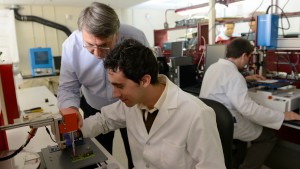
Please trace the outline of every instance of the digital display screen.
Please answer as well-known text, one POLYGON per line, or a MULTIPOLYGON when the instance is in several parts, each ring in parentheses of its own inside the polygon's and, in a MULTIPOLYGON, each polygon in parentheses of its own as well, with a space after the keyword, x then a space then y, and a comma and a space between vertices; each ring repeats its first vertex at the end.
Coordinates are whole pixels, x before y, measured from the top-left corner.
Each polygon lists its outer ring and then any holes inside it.
POLYGON ((38 52, 35 52, 34 54, 35 58, 34 56, 35 60, 35 64, 39 65, 44 64, 49 64, 48 53, 47 51, 42 51, 38 52))

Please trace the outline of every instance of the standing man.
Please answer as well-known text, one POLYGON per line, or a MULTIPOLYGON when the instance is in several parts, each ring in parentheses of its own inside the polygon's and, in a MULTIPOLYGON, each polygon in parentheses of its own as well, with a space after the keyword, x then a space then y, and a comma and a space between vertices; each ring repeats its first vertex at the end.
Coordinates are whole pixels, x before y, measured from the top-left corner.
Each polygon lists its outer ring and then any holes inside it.
POLYGON ((225 23, 222 27, 221 33, 216 37, 215 43, 218 44, 226 44, 230 42, 233 38, 232 35, 234 31, 235 24, 232 22, 228 23, 225 23))
POLYGON ((248 62, 254 48, 247 39, 237 38, 227 45, 226 59, 221 59, 216 63, 210 66, 206 72, 201 86, 200 97, 206 98, 218 101, 226 106, 236 120, 234 127, 234 139, 238 139, 246 142, 251 141, 252 145, 248 148, 244 162, 241 164, 240 169, 260 169, 266 159, 275 145, 276 139, 274 131, 280 128, 284 120, 300 120, 300 116, 293 112, 279 112, 260 105, 255 102, 249 97, 246 81, 245 79, 239 71, 239 69, 243 69, 248 62))
POLYGON ((216 123, 216 117, 214 111, 197 98, 181 90, 178 86, 173 83, 164 75, 158 75, 158 63, 151 49, 141 44, 135 40, 130 39, 125 41, 114 49, 107 57, 104 62, 108 75, 108 79, 111 83, 113 87, 113 96, 120 99, 115 103, 101 108, 101 112, 84 120, 81 130, 83 137, 93 137, 101 133, 106 133, 126 126, 134 165, 136 169, 148 168, 155 169, 226 169, 225 165, 221 142, 219 136, 216 123))
MULTIPOLYGON (((112 87, 108 81, 106 72, 103 65, 103 60, 106 56, 116 45, 129 38, 133 38, 145 45, 149 45, 143 32, 131 26, 120 24, 117 14, 112 8, 104 4, 96 2, 93 2, 90 6, 86 7, 80 14, 78 21, 78 29, 67 38, 63 44, 62 59, 59 85, 58 92, 58 106, 61 112, 75 111, 78 113, 79 121, 79 127, 81 126, 82 120, 78 109, 81 108, 84 113, 84 119, 100 111, 103 106, 116 102, 118 100, 112 97, 112 87)), ((96 139, 112 154, 112 148, 114 133, 113 131, 107 134, 96 136, 96 139)), ((127 136, 126 129, 120 129, 123 139, 128 160, 129 169, 133 168, 127 136)))

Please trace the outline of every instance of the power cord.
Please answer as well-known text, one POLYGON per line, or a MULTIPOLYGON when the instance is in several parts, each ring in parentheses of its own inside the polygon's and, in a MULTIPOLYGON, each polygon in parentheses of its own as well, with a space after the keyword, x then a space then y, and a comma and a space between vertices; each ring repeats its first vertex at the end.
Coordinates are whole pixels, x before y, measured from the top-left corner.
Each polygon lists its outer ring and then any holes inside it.
POLYGON ((288 27, 287 28, 281 27, 278 26, 278 28, 282 29, 282 33, 284 37, 284 30, 288 30, 290 28, 290 24, 289 20, 287 16, 283 10, 282 8, 281 8, 277 5, 270 5, 267 9, 266 14, 268 14, 271 7, 275 6, 276 7, 280 9, 281 11, 280 20, 281 18, 281 24, 283 27, 283 17, 284 15, 287 21, 288 25, 288 27))
POLYGON ((4 62, 5 61, 1 59, 1 56, 3 52, 0 51, 0 62, 4 62))
MULTIPOLYGON (((263 2, 263 0, 262 0, 258 7, 253 11, 250 19, 250 22, 255 21, 256 23, 254 16, 255 12, 260 8, 263 2)), ((247 39, 249 39, 250 31, 251 31, 251 27, 249 27, 248 34, 247 35, 247 39)))
POLYGON ((0 158, 0 161, 4 161, 9 159, 13 157, 22 151, 24 147, 28 146, 27 145, 30 141, 35 135, 37 130, 37 128, 32 128, 28 134, 26 142, 19 148, 11 154, 5 157, 0 158))
POLYGON ((45 126, 47 132, 53 142, 56 143, 56 142, 52 137, 50 132, 48 128, 45 126))

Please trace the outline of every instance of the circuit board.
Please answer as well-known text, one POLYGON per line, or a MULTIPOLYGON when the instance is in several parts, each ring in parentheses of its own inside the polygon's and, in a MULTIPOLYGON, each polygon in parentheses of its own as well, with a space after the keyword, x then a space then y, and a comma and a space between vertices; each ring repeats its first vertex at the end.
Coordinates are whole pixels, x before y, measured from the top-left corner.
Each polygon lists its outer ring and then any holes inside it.
POLYGON ((94 153, 91 149, 90 151, 84 152, 80 154, 73 156, 70 157, 72 162, 78 162, 76 161, 84 160, 88 158, 96 156, 95 155, 94 153))
POLYGON ((107 160, 108 159, 93 142, 90 138, 85 138, 82 143, 76 144, 76 152, 75 157, 73 154, 72 147, 68 147, 64 150, 60 150, 57 146, 53 146, 42 149, 41 153, 43 158, 43 162, 45 163, 45 167, 49 169, 55 168, 56 169, 67 169, 65 168, 75 169, 82 168, 96 164, 101 163, 107 160))

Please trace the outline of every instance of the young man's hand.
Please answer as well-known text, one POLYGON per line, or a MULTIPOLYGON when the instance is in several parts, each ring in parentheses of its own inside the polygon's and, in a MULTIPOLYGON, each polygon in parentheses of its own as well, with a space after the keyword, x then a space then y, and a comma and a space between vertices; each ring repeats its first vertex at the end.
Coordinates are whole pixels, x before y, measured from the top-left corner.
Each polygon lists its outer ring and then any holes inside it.
POLYGON ((261 80, 265 80, 267 79, 263 76, 256 74, 252 75, 249 75, 245 77, 246 81, 253 81, 256 80, 254 81, 261 80))
POLYGON ((299 120, 300 122, 300 115, 294 112, 285 112, 284 115, 284 120, 299 120))

